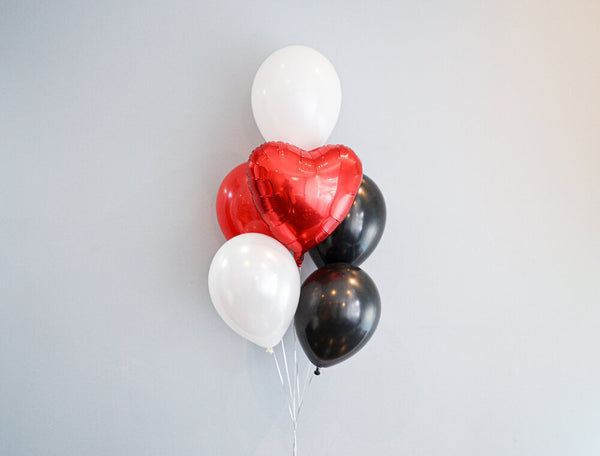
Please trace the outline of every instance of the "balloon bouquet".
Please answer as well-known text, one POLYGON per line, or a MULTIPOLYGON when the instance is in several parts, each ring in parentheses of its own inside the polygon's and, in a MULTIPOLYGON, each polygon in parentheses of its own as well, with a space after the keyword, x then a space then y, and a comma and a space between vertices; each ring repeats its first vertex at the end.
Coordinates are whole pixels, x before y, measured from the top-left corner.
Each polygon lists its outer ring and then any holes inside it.
POLYGON ((355 354, 372 337, 380 317, 380 297, 374 282, 359 266, 372 252, 382 236, 386 217, 384 198, 376 184, 363 173, 361 161, 350 148, 342 145, 324 145, 337 121, 341 104, 341 87, 335 68, 323 55, 306 46, 289 46, 275 52, 266 59, 257 71, 252 87, 252 111, 258 127, 266 142, 252 152, 247 163, 240 164, 225 177, 218 191, 216 206, 219 225, 227 240, 213 258, 209 272, 209 294, 219 315, 236 333, 273 353, 273 347, 281 342, 288 382, 287 391, 276 356, 274 357, 282 386, 289 396, 289 410, 294 430, 294 455, 296 422, 307 383, 300 395, 296 363, 296 382, 290 382, 283 338, 293 319, 296 335, 307 357, 317 368, 333 366, 355 354), (318 268, 301 286, 299 270, 308 251, 318 268))

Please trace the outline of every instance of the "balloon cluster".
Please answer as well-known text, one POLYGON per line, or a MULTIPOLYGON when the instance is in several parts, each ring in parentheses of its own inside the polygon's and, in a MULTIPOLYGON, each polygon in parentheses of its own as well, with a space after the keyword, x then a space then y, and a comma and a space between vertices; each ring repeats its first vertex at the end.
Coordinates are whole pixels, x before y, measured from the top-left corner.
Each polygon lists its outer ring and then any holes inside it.
POLYGON ((381 309, 379 293, 372 279, 358 267, 374 250, 382 235, 386 217, 385 200, 376 184, 364 174, 360 160, 350 148, 342 145, 324 145, 337 121, 341 104, 341 86, 334 67, 323 55, 306 46, 290 46, 274 52, 260 66, 252 85, 252 110, 258 127, 266 142, 252 152, 247 163, 240 164, 225 177, 219 189, 216 204, 218 222, 227 241, 216 253, 209 270, 209 292, 217 312, 235 332, 256 344, 269 349, 279 343, 293 320, 300 344, 310 361, 317 367, 327 367, 340 362, 355 354, 369 339, 377 327, 381 309), (301 286, 299 268, 307 251, 318 267, 301 286))

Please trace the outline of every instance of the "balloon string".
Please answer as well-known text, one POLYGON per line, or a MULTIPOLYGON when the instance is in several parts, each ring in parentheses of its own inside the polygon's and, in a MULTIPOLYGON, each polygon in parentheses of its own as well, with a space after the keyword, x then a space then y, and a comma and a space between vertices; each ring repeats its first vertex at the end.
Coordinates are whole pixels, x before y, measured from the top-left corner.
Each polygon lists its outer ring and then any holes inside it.
MULTIPOLYGON (((293 399, 293 393, 292 384, 290 380, 290 376, 289 371, 287 359, 284 342, 282 337, 281 341, 281 345, 286 374, 289 390, 289 397, 290 403, 294 404, 296 403, 293 399)), ((292 424, 295 425, 295 417, 296 419, 295 410, 295 405, 294 406, 294 414, 292 418, 292 424)))
POLYGON ((304 402, 305 395, 315 375, 311 375, 312 367, 309 362, 306 367, 306 377, 304 381, 304 385, 301 393, 300 384, 300 372, 297 353, 298 341, 297 335, 294 328, 292 328, 294 346, 293 363, 294 373, 293 382, 290 373, 290 369, 287 358, 284 340, 281 340, 281 348, 287 383, 287 387, 276 353, 272 351, 268 351, 273 355, 278 375, 282 389, 288 401, 288 411, 291 419, 293 430, 293 456, 297 456, 297 421, 304 402))
POLYGON ((296 456, 297 454, 297 439, 296 426, 294 423, 293 434, 293 456, 296 456))
MULTIPOLYGON (((299 373, 297 354, 297 347, 298 343, 295 328, 296 327, 292 326, 293 339, 294 345, 294 410, 296 410, 296 404, 299 404, 300 398, 299 373)), ((297 412, 296 415, 297 418, 297 412)))
POLYGON ((304 397, 308 387, 309 387, 312 382, 314 375, 311 375, 312 368, 309 363, 307 367, 307 375, 299 402, 299 404, 298 408, 296 412, 296 417, 298 417, 300 413, 303 403, 304 397))
MULTIPOLYGON (((282 337, 281 344, 282 350, 289 390, 289 404, 292 408, 289 410, 293 409, 293 413, 294 414, 290 413, 293 429, 293 456, 297 456, 297 435, 296 430, 297 426, 296 401, 294 392, 294 388, 290 379, 289 369, 287 359, 284 342, 282 337)), ((295 351, 293 355, 296 355, 295 351)))
POLYGON ((273 352, 271 353, 275 361, 277 371, 281 384, 284 395, 288 398, 287 403, 288 401, 288 411, 289 411, 292 422, 294 422, 294 416, 292 412, 292 408, 289 400, 289 396, 284 383, 280 367, 277 358, 276 354, 273 352))
POLYGON ((296 408, 296 404, 300 405, 299 404, 300 400, 299 389, 298 367, 297 350, 297 337, 295 327, 292 323, 292 329, 294 349, 294 369, 295 373, 294 378, 294 399, 293 403, 294 411, 293 432, 293 456, 297 456, 297 427, 298 411, 296 408), (295 394, 297 390, 298 394, 295 394))

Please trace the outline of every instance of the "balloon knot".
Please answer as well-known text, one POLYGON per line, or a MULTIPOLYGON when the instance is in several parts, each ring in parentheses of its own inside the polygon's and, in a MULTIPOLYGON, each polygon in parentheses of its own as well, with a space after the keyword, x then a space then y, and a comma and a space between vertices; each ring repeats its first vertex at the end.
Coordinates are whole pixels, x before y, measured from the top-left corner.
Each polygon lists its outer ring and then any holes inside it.
POLYGON ((274 348, 270 347, 266 349, 266 352, 271 355, 274 353, 273 349, 274 348))
POLYGON ((320 370, 318 366, 314 372, 314 374, 318 376, 319 374, 320 376, 320 370))

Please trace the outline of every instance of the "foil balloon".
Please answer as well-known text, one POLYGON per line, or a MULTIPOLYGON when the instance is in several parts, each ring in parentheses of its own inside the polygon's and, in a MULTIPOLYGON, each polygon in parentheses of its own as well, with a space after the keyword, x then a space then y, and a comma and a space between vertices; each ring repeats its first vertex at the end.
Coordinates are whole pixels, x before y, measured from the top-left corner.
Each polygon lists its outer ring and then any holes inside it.
POLYGON ((344 263, 336 263, 320 268, 308 277, 302 286, 298 307, 294 319, 298 339, 309 360, 317 367, 328 367, 343 361, 355 354, 366 344, 373 334, 379 322, 381 309, 379 293, 372 279, 360 268, 344 263))
POLYGON ((248 163, 248 184, 252 193, 255 205, 274 237, 294 253, 298 266, 302 262, 303 254, 317 245, 333 232, 345 217, 353 202, 361 182, 362 174, 362 165, 355 153, 347 147, 340 145, 328 145, 309 151, 305 151, 295 146, 280 142, 268 142, 253 150, 248 163))
POLYGON ((254 204, 248 184, 246 172, 247 163, 243 163, 235 168, 227 174, 220 187, 217 195, 216 204, 217 219, 220 227, 226 239, 230 239, 235 236, 241 234, 254 232, 272 236, 268 227, 263 221, 254 204))
POLYGON ((317 267, 321 267, 326 264, 341 262, 350 263, 356 266, 360 265, 373 251, 382 237, 386 220, 386 208, 383 195, 373 180, 364 175, 354 202, 350 210, 343 221, 331 235, 309 252, 317 267))

